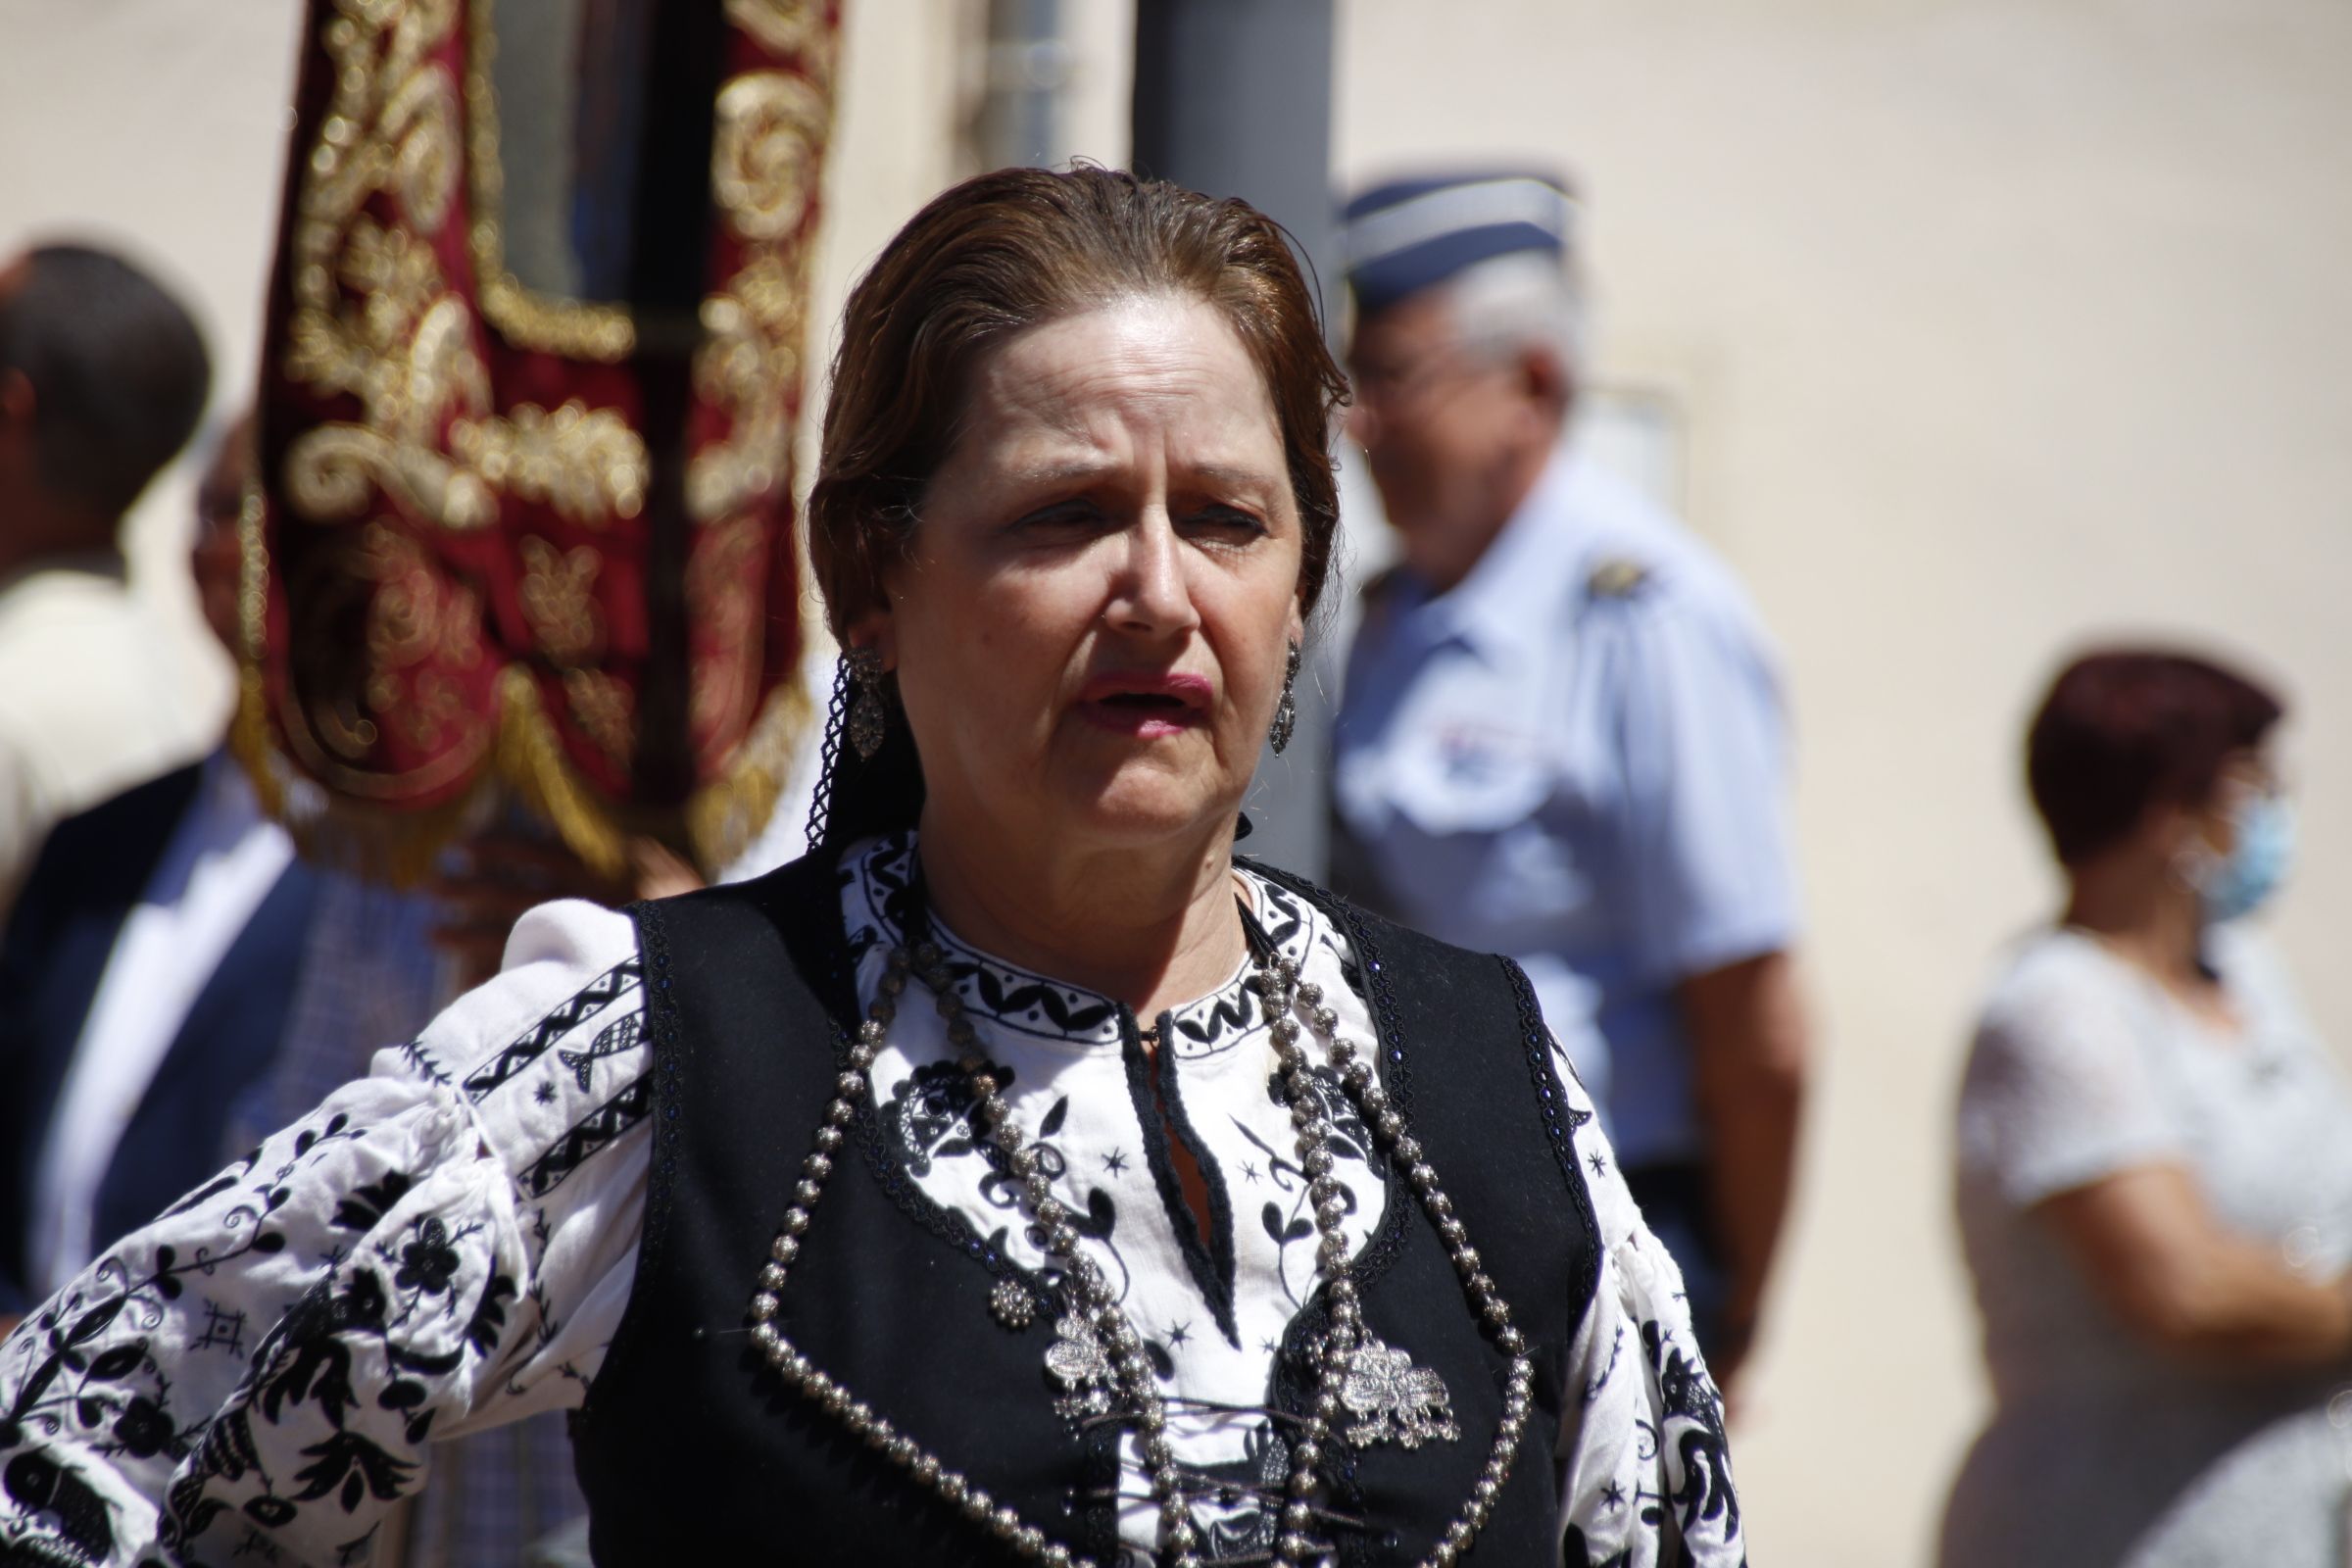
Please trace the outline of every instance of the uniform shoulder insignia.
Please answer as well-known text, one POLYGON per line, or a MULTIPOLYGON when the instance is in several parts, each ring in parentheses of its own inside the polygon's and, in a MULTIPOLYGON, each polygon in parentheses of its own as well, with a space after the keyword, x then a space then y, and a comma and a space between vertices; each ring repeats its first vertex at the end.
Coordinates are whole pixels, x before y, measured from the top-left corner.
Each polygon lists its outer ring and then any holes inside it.
POLYGON ((1627 599, 1637 594, 1650 581, 1651 573, 1647 566, 1630 558, 1612 557, 1602 561, 1594 566, 1588 578, 1588 589, 1592 597, 1598 599, 1627 599))

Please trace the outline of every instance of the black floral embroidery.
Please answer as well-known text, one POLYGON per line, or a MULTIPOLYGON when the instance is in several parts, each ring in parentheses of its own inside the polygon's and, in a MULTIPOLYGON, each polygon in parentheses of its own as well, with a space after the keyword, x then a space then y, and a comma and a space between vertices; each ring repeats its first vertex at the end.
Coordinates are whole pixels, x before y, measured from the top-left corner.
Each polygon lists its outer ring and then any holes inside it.
POLYGON ((1600 1372, 1584 1383, 1582 1400, 1588 1406, 1597 1399, 1615 1373, 1624 1347, 1626 1326, 1621 1322, 1614 1328, 1609 1355, 1600 1372))
POLYGON ((1238 991, 1228 994, 1218 994, 1173 1015, 1179 1044, 1187 1055, 1223 1048, 1230 1038, 1243 1034, 1261 1019, 1262 1008, 1249 991, 1238 991))
POLYGON ((153 1457, 174 1443, 178 1434, 161 1405, 147 1396, 135 1394, 125 1402, 113 1427, 114 1436, 124 1452, 139 1458, 153 1457))
POLYGON ((1703 1521, 1722 1520, 1721 1534, 1728 1542, 1740 1532, 1740 1504, 1729 1474, 1728 1444, 1720 1397, 1700 1361, 1667 1336, 1658 1321, 1642 1322, 1641 1334, 1644 1349, 1657 1375, 1662 1400, 1660 1443, 1672 1442, 1684 1466, 1683 1484, 1665 1499, 1679 1511, 1682 1532, 1687 1538, 1703 1521))
POLYGON ((375 1182, 360 1185, 340 1200, 334 1212, 332 1223, 335 1227, 369 1232, 379 1224, 407 1193, 413 1180, 406 1172, 392 1171, 375 1182))
MULTIPOLYGON (((318 1113, 244 1155, 41 1306, 0 1349, 0 1563, 114 1560, 132 1532, 150 1532, 171 1559, 289 1561, 283 1531, 299 1532, 325 1560, 358 1561, 377 1537, 372 1513, 419 1484, 416 1447, 429 1441, 466 1356, 495 1357, 514 1319, 519 1286, 480 1236, 488 1223, 421 1201, 423 1170, 368 1160, 355 1149, 371 1131, 341 1110, 318 1113), (105 1498, 95 1483, 109 1460, 172 1475, 149 1520, 105 1498), (246 1294, 252 1264, 294 1249, 310 1290, 257 1312, 246 1294), (356 1517, 342 1530, 308 1517, 356 1517)), ((405 1050, 408 1075, 425 1092, 459 1088, 476 1103, 503 1088, 545 1103, 564 1101, 608 1059, 643 1050, 642 984, 634 958, 595 978, 514 1042, 455 1078, 416 1045, 405 1050)), ((552 1188, 645 1113, 626 1086, 565 1133, 527 1173, 552 1188)), ((524 1246, 535 1257, 550 1241, 542 1215, 524 1246)), ((553 1315, 536 1295, 542 1344, 553 1315)))
POLYGON ((297 1500, 312 1500, 338 1493, 341 1506, 346 1513, 355 1512, 368 1494, 387 1502, 400 1496, 402 1484, 417 1466, 387 1453, 377 1445, 355 1433, 344 1431, 300 1451, 317 1462, 298 1471, 295 1479, 307 1484, 296 1495, 297 1500))
MULTIPOLYGON (((188 1422, 174 1411, 172 1375, 150 1351, 150 1341, 191 1285, 287 1248, 279 1220, 306 1166, 367 1135, 339 1111, 253 1152, 174 1206, 181 1233, 173 1242, 107 1256, 9 1340, 1 1364, 9 1400, 0 1413, 0 1448, 21 1447, 0 1472, 0 1561, 85 1560, 114 1552, 116 1525, 72 1455, 178 1463, 155 1526, 167 1550, 182 1551, 231 1515, 246 1522, 241 1551, 277 1561, 280 1548, 263 1534, 295 1523, 306 1504, 351 1511, 392 1499, 416 1484, 417 1463, 382 1438, 383 1419, 362 1409, 389 1411, 407 1444, 423 1444, 434 1422, 431 1389, 459 1367, 464 1351, 428 1349, 398 1331, 411 1320, 442 1323, 465 1311, 465 1342, 486 1354, 496 1349, 516 1286, 495 1271, 472 1299, 463 1288, 471 1227, 426 1213, 346 1260, 341 1246, 328 1251, 325 1275, 269 1329, 246 1361, 245 1312, 202 1296, 202 1332, 188 1325, 185 1353, 233 1357, 245 1368, 226 1403, 188 1422), (326 1430, 273 1475, 259 1430, 291 1421, 297 1411, 311 1411, 326 1430), (371 1344, 391 1379, 363 1388, 357 1352, 371 1344), (189 1243, 190 1216, 200 1216, 207 1240, 189 1243)), ((393 1169, 334 1194, 328 1230, 379 1235, 416 1190, 413 1173, 393 1169)))
POLYGON ((1209 1560, 1242 1560, 1270 1555, 1279 1532, 1279 1504, 1290 1467, 1290 1447, 1275 1432, 1270 1421, 1257 1421, 1245 1436, 1242 1456, 1228 1463, 1189 1466, 1188 1473, 1195 1479, 1194 1516, 1206 1544, 1209 1560))
MULTIPOLYGON (((968 1121, 974 1099, 966 1074, 952 1061, 922 1063, 892 1089, 890 1101, 880 1108, 886 1135, 901 1154, 907 1170, 918 1178, 929 1173, 933 1160, 975 1153, 976 1148, 968 1121)), ((1008 1086, 1012 1070, 1001 1066, 993 1069, 1001 1086, 1008 1086)))
MULTIPOLYGON (((1273 1149, 1237 1117, 1230 1118, 1237 1132, 1266 1156, 1265 1174, 1283 1198, 1265 1201, 1259 1212, 1260 1224, 1278 1249, 1278 1274, 1285 1292, 1295 1305, 1303 1302, 1302 1291, 1312 1285, 1316 1234, 1306 1178, 1294 1159, 1273 1149)), ((1334 1171, 1348 1214, 1358 1212, 1358 1184, 1367 1180, 1376 1185, 1387 1180, 1388 1163, 1333 1068, 1319 1063, 1311 1068, 1314 1092, 1334 1130, 1326 1145, 1336 1160, 1334 1171)), ((1268 1077, 1266 1091, 1269 1101, 1288 1108, 1292 1102, 1287 1081, 1279 1072, 1268 1077)), ((1257 1174, 1251 1169, 1248 1177, 1254 1183, 1257 1174)))
MULTIPOLYGON (((516 1296, 516 1283, 505 1273, 493 1273, 478 1300, 466 1334, 467 1340, 479 1353, 488 1356, 502 1340, 506 1322, 506 1302, 516 1296)), ((553 1337, 554 1317, 535 1286, 533 1298, 542 1300, 541 1338, 543 1343, 553 1337)))
MULTIPOLYGON (((292 1195, 285 1181, 302 1161, 329 1144, 358 1136, 340 1114, 297 1137, 294 1157, 269 1173, 259 1172, 261 1151, 254 1152, 178 1206, 180 1214, 233 1193, 243 1196, 217 1216, 222 1241, 188 1249, 158 1245, 139 1267, 117 1255, 104 1259, 64 1295, 47 1302, 9 1344, 14 1394, 0 1427, 0 1447, 62 1438, 96 1455, 182 1459, 218 1448, 227 1462, 249 1465, 253 1445, 234 1429, 196 1436, 181 1429, 170 1411, 171 1378, 150 1354, 147 1333, 164 1323, 166 1305, 184 1294, 190 1277, 207 1277, 248 1255, 270 1255, 284 1250, 286 1237, 270 1223, 292 1195)), ((46 1537, 101 1558, 113 1549, 113 1528, 96 1494, 70 1463, 37 1446, 13 1458, 0 1481, 13 1507, 5 1532, 14 1549, 40 1561, 34 1544, 46 1537)))
POLYGON ((394 1279, 395 1286, 426 1294, 445 1294, 461 1265, 459 1253, 450 1246, 447 1228, 439 1217, 427 1217, 413 1231, 414 1238, 400 1249, 400 1267, 394 1279))
MULTIPOLYGON (((1389 1162, 1367 1128, 1352 1098, 1346 1091, 1337 1071, 1326 1063, 1316 1062, 1310 1067, 1313 1087, 1320 1108, 1335 1130, 1326 1145, 1337 1159, 1362 1163, 1375 1178, 1386 1179, 1389 1162)), ((1267 1097, 1287 1109, 1291 1102, 1286 1077, 1276 1072, 1267 1078, 1267 1097)))
POLYGON ((8 1560, 31 1564, 47 1562, 101 1561, 113 1553, 115 1536, 104 1499, 76 1472, 40 1450, 16 1455, 0 1476, 0 1487, 17 1509, 27 1515, 45 1516, 54 1522, 55 1533, 78 1557, 37 1554, 30 1541, 8 1560))
POLYGON ((1562 1545, 1563 1568, 1630 1568, 1634 1560, 1631 1546, 1603 1557, 1593 1555, 1584 1530, 1576 1524, 1570 1524, 1565 1531, 1562 1545))

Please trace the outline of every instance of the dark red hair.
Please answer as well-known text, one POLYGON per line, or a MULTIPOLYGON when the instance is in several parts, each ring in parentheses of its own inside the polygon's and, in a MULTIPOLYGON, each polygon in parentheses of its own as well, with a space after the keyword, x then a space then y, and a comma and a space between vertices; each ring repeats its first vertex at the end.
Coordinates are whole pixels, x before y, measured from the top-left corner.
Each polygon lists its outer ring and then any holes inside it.
POLYGON ((811 563, 835 634, 882 600, 882 573, 905 552, 925 488, 956 438, 972 366, 981 356, 1022 330, 1138 294, 1169 293, 1200 300, 1221 312, 1263 375, 1280 429, 1302 533, 1299 598, 1312 611, 1328 571, 1339 510, 1332 444, 1348 382, 1326 347, 1315 300, 1277 223, 1239 199, 1213 199, 1172 184, 1094 166, 1061 172, 1014 167, 969 178, 933 199, 893 238, 847 298, 808 516, 811 563))
MULTIPOLYGON (((836 636, 884 598, 884 574, 906 552, 929 481, 955 445, 976 361, 1020 331, 1132 296, 1166 293, 1202 301, 1221 313, 1263 376, 1278 425, 1302 532, 1298 591, 1302 612, 1312 612, 1328 574, 1339 513, 1332 444, 1348 382, 1326 346, 1314 297, 1278 224, 1247 204, 1099 167, 1059 172, 1017 167, 976 176, 941 193, 905 225, 852 290, 845 308, 808 519, 810 560, 836 636)), ((819 808, 822 842, 837 844, 914 823, 924 799, 921 769, 901 707, 890 702, 882 747, 868 760, 839 745, 845 692, 838 695, 819 808)))
POLYGON ((2077 865, 2127 838, 2151 807, 2168 804, 2194 807, 2208 803, 2230 759, 2259 746, 2285 711, 2279 700, 2248 678, 2192 656, 2162 650, 2115 649, 2080 657, 2060 672, 2032 722, 2026 747, 2029 787, 2061 864, 2077 865))

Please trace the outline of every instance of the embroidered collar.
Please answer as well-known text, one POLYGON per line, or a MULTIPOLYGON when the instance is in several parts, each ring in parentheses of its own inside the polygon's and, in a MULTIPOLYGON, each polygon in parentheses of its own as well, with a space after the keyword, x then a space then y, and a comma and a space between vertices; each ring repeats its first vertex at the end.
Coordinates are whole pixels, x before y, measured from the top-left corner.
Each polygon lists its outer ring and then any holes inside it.
MULTIPOLYGON (((934 914, 928 924, 945 956, 945 968, 973 1022, 1035 1040, 1088 1050, 1120 1048, 1120 1005, 1110 997, 1005 962, 965 941, 934 914)), ((902 944, 911 911, 911 887, 916 870, 914 833, 902 832, 851 849, 842 861, 849 945, 857 958, 875 946, 902 944)), ((1244 1031, 1233 1026, 1256 1016, 1246 982, 1254 971, 1254 960, 1246 955, 1226 982, 1210 993, 1170 1010, 1174 1053, 1189 1057, 1230 1049, 1244 1031)), ((1257 930, 1283 955, 1301 964, 1315 940, 1319 915, 1294 893, 1239 867, 1254 899, 1257 930)))

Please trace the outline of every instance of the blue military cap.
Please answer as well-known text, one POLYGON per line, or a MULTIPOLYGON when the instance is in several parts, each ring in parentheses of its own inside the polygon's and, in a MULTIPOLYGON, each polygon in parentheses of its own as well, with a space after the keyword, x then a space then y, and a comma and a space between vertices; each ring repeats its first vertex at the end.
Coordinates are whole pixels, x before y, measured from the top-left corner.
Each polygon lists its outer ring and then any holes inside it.
POLYGON ((1483 261, 1519 252, 1546 253, 1564 260, 1569 247, 1576 204, 1564 180, 1554 174, 1533 171, 1494 171, 1442 174, 1396 180, 1364 190, 1347 203, 1343 211, 1342 245, 1345 267, 1360 315, 1369 316, 1483 261))

